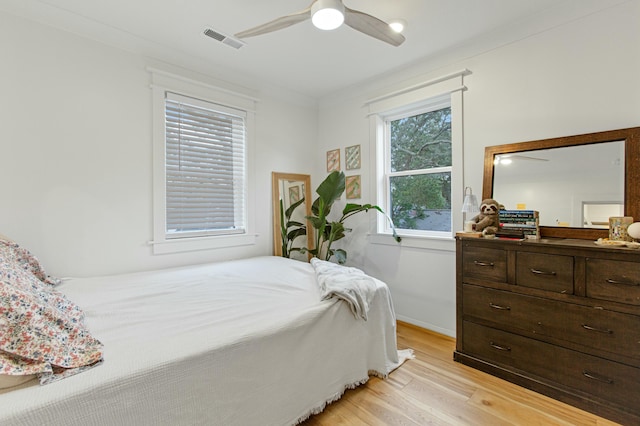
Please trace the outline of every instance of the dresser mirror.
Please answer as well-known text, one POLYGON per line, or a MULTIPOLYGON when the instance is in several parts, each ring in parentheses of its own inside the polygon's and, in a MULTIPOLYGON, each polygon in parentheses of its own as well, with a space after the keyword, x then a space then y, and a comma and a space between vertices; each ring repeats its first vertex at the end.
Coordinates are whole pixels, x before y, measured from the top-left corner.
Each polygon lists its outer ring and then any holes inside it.
POLYGON ((494 198, 508 209, 521 209, 538 210, 540 214, 540 229, 542 237, 593 239, 608 237, 608 216, 633 216, 635 221, 640 221, 640 127, 587 134, 485 147, 483 198, 494 198))
POLYGON ((313 240, 311 233, 298 236, 290 243, 283 236, 283 232, 287 235, 292 236, 299 232, 301 226, 296 224, 303 224, 306 228, 306 232, 312 232, 313 230, 309 222, 305 217, 311 215, 311 202, 310 175, 272 172, 272 199, 273 213, 274 255, 289 257, 294 259, 308 261, 309 253, 301 253, 297 250, 289 251, 293 247, 303 247, 312 248, 313 240), (286 215, 289 208, 301 200, 305 200, 292 210, 288 221, 286 215), (291 224, 287 228, 287 221, 291 224), (283 244, 288 245, 283 248, 283 244))

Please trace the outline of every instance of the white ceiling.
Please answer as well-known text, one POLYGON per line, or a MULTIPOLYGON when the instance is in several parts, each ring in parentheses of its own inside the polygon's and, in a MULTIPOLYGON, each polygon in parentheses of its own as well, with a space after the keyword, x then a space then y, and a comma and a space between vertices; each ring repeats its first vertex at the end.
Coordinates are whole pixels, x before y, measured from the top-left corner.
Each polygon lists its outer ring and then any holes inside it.
POLYGON ((405 33, 407 41, 397 48, 362 34, 346 26, 330 32, 318 30, 307 21, 273 33, 246 39, 247 45, 237 50, 204 36, 203 31, 208 27, 229 35, 306 8, 310 0, 91 0, 0 0, 0 9, 15 15, 37 21, 160 60, 215 76, 234 74, 244 80, 254 79, 316 98, 440 54, 445 50, 468 45, 478 39, 505 29, 527 25, 568 7, 576 11, 593 5, 594 1, 578 0, 345 0, 346 6, 375 16, 385 21, 400 17, 408 23, 405 33))

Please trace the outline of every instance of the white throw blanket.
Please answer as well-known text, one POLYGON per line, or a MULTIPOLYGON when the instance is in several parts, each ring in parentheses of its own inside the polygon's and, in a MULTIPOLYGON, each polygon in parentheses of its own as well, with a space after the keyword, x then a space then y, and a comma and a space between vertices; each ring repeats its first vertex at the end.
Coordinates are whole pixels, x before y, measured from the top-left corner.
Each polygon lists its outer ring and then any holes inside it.
POLYGON ((363 318, 366 322, 369 308, 375 294, 377 287, 373 279, 357 268, 344 266, 316 258, 312 258, 311 263, 315 270, 316 275, 321 294, 321 300, 326 300, 333 297, 341 299, 348 303, 352 312, 356 318, 363 318))

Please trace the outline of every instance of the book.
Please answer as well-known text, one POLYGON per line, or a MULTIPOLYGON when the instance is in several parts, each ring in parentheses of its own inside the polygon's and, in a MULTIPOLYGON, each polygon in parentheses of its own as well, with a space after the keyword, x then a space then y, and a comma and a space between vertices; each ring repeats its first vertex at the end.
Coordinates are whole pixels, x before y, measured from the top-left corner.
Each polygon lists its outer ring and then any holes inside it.
POLYGON ((535 219, 539 218, 539 212, 531 210, 532 211, 522 210, 499 210, 499 218, 504 219, 535 219))
POLYGON ((513 210, 503 209, 498 212, 501 214, 527 214, 537 216, 539 215, 539 211, 535 210, 513 210))
POLYGON ((539 212, 535 210, 501 210, 499 213, 500 228, 496 235, 500 237, 509 238, 535 239, 540 238, 539 221, 539 212))
POLYGON ((506 228, 524 228, 522 229, 531 228, 535 228, 539 227, 539 223, 535 222, 502 222, 501 221, 500 226, 506 228))

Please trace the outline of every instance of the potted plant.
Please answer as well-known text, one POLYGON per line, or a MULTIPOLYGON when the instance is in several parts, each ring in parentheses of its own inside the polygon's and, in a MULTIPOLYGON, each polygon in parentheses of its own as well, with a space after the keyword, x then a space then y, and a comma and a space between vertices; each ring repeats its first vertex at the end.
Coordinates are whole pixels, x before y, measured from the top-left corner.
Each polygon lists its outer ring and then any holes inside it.
POLYGON ((315 231, 315 243, 313 249, 302 248, 298 249, 303 252, 309 251, 313 256, 327 261, 334 257, 340 265, 346 263, 347 255, 345 250, 332 248, 333 243, 345 237, 352 229, 345 227, 344 222, 350 217, 361 212, 367 212, 371 210, 375 210, 385 215, 390 222, 393 232, 393 237, 398 243, 402 239, 397 234, 391 220, 378 205, 346 203, 341 216, 338 220, 331 220, 329 216, 334 202, 340 198, 345 190, 345 176, 343 172, 333 171, 327 177, 318 187, 316 191, 318 195, 311 207, 312 215, 307 217, 315 231))

